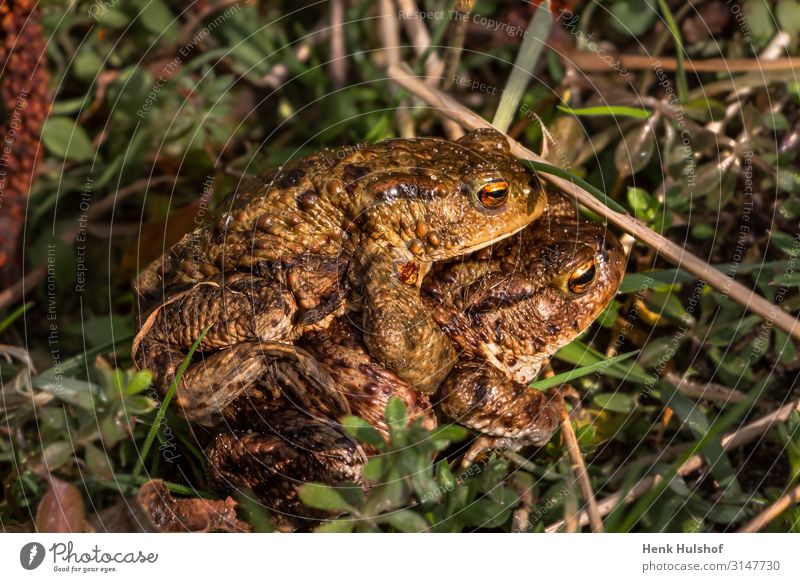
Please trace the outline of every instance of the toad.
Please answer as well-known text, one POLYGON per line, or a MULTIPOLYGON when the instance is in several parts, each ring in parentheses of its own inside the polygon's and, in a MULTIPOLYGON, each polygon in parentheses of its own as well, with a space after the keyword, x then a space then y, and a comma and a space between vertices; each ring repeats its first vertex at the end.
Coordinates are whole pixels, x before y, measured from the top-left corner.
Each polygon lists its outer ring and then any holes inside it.
POLYGON ((204 226, 190 233, 140 273, 134 285, 140 301, 141 323, 132 347, 136 365, 154 370, 154 381, 165 390, 193 344, 200 338, 197 355, 181 377, 175 400, 188 419, 211 426, 219 420, 218 413, 262 374, 266 351, 277 343, 287 345, 309 330, 323 329, 345 309, 351 290, 363 315, 363 341, 372 358, 393 368, 401 378, 423 392, 433 392, 445 377, 414 356, 421 350, 439 357, 453 357, 450 341, 431 318, 420 297, 420 284, 432 263, 474 252, 516 233, 542 214, 547 199, 538 177, 511 156, 507 140, 495 130, 478 129, 453 142, 435 138, 395 139, 367 146, 324 150, 247 182, 220 204, 204 226), (224 383, 216 382, 215 370, 234 370, 224 383))
MULTIPOLYGON (((625 270, 625 255, 617 239, 603 227, 577 217, 571 204, 561 197, 551 197, 550 211, 535 225, 487 250, 435 267, 422 284, 422 300, 457 352, 455 357, 443 357, 435 362, 447 379, 435 396, 422 395, 396 373, 370 358, 355 320, 340 316, 328 329, 311 331, 297 342, 296 359, 284 358, 259 380, 259 388, 242 395, 224 413, 233 430, 218 435, 208 450, 210 481, 219 489, 250 487, 274 513, 307 517, 315 515, 296 500, 296 485, 310 481, 326 482, 360 481, 360 468, 371 451, 350 438, 337 421, 344 413, 360 415, 388 436, 383 416, 386 404, 393 395, 404 400, 411 420, 419 417, 429 427, 436 426, 435 408, 441 415, 491 438, 493 447, 513 448, 545 444, 563 419, 563 391, 557 388, 544 393, 527 386, 552 354, 583 332, 613 299, 625 270), (320 386, 332 383, 343 398, 338 403, 320 386), (294 396, 300 385, 312 406, 294 396)), ((431 361, 433 356, 421 349, 414 356, 431 361)))

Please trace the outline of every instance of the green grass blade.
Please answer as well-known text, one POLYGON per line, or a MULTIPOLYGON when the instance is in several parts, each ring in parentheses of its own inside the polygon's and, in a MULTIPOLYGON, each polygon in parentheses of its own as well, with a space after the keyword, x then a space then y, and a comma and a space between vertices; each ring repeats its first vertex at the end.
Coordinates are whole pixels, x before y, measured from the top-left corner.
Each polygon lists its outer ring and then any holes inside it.
MULTIPOLYGON (((555 355, 556 358, 574 365, 588 365, 597 362, 607 362, 610 360, 604 354, 588 346, 582 342, 576 340, 561 348, 555 355)), ((606 374, 615 378, 629 381, 641 384, 651 382, 653 376, 635 362, 630 362, 626 365, 621 365, 620 362, 610 362, 604 369, 606 374)))
POLYGON ((652 114, 649 110, 625 106, 601 106, 581 108, 576 109, 566 106, 558 106, 558 109, 564 112, 578 116, 607 116, 626 117, 638 119, 648 119, 652 114))
POLYGON ((29 309, 33 304, 33 302, 27 302, 17 308, 8 315, 0 324, 0 334, 13 323, 17 319, 29 309))
POLYGON ((173 396, 179 382, 182 376, 185 372, 195 352, 211 326, 209 324, 200 334, 191 347, 178 370, 156 414, 154 421, 149 430, 139 456, 139 460, 132 474, 133 478, 137 478, 144 466, 145 460, 155 438, 159 428, 164 420, 168 406, 173 396))
POLYGON ((605 369, 617 363, 630 358, 639 353, 638 350, 610 358, 596 361, 588 365, 576 368, 530 384, 529 387, 542 391, 547 390, 555 386, 567 383, 571 381, 593 373, 598 370, 605 369))
POLYGON ((547 0, 538 6, 529 24, 512 70, 501 97, 500 103, 493 120, 492 125, 502 132, 506 132, 510 126, 525 90, 532 77, 532 73, 541 55, 553 21, 551 11, 550 2, 547 0))
POLYGON ((577 185, 589 192, 604 204, 615 211, 624 214, 629 214, 627 210, 621 205, 609 197, 604 193, 584 180, 565 170, 547 163, 530 160, 522 160, 538 171, 560 177, 577 185))
POLYGON ((680 102, 684 103, 688 102, 688 86, 685 72, 684 59, 684 49, 679 29, 675 20, 665 0, 658 0, 662 13, 675 42, 675 48, 677 68, 676 73, 677 91, 680 102))

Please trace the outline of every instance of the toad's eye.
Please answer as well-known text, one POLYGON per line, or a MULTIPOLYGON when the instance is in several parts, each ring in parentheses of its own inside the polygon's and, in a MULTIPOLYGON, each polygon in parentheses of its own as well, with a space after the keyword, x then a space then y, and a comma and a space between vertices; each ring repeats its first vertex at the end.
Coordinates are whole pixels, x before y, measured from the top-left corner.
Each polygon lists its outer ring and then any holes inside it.
POLYGON ((580 264, 570 275, 568 281, 568 288, 570 292, 577 295, 583 293, 589 289, 595 278, 596 274, 596 270, 595 261, 592 259, 580 264))
POLYGON ((509 185, 505 180, 494 180, 483 185, 480 190, 478 195, 480 203, 484 208, 493 209, 498 207, 506 201, 508 195, 509 185))

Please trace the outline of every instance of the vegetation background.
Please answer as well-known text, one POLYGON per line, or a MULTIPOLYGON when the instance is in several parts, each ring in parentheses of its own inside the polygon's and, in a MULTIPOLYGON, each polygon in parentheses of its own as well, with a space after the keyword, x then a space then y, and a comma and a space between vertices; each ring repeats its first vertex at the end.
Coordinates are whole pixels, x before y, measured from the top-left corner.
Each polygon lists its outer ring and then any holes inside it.
MULTIPOLYGON (((269 518, 250 497, 218 501, 206 486, 201 434, 172 413, 149 386, 149 374, 132 370, 130 347, 133 330, 131 279, 136 271, 193 227, 240 178, 330 145, 372 142, 396 136, 458 134, 458 128, 388 78, 386 66, 405 61, 440 90, 507 130, 508 134, 608 195, 607 200, 793 315, 800 309, 800 276, 795 267, 800 241, 800 85, 796 74, 800 13, 798 0, 610 0, 559 2, 541 7, 525 2, 438 0, 283 2, 136 0, 0 0, 0 171, 0 260, 4 284, 0 297, 0 526, 9 531, 138 530, 146 520, 130 519, 156 498, 174 509, 173 519, 154 529, 271 529, 269 518)), ((390 448, 367 468, 378 485, 365 497, 358 491, 309 486, 302 496, 307 503, 344 514, 323 529, 382 531, 543 531, 589 529, 591 512, 606 531, 800 531, 800 508, 792 504, 800 482, 800 363, 796 344, 784 331, 663 258, 650 246, 620 233, 630 251, 628 272, 619 295, 597 323, 553 360, 557 373, 606 361, 617 354, 639 353, 572 380, 584 400, 572 419, 587 476, 581 481, 559 433, 542 449, 495 455, 466 473, 459 460, 471 436, 455 426, 430 437, 420 427, 402 428, 403 409, 387 410, 396 427, 390 448)), ((356 433, 366 441, 375 436, 363 425, 356 433)))

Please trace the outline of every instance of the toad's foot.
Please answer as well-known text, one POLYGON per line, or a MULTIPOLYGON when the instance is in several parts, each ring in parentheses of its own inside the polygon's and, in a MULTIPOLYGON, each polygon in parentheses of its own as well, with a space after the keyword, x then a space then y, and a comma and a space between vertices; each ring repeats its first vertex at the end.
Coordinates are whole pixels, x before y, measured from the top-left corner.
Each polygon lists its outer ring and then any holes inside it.
POLYGON ((560 389, 541 392, 507 378, 502 372, 478 360, 465 360, 458 364, 445 382, 439 395, 440 407, 443 412, 457 422, 493 438, 491 448, 516 449, 526 445, 542 445, 546 443, 561 423, 564 413, 564 395, 560 389))

